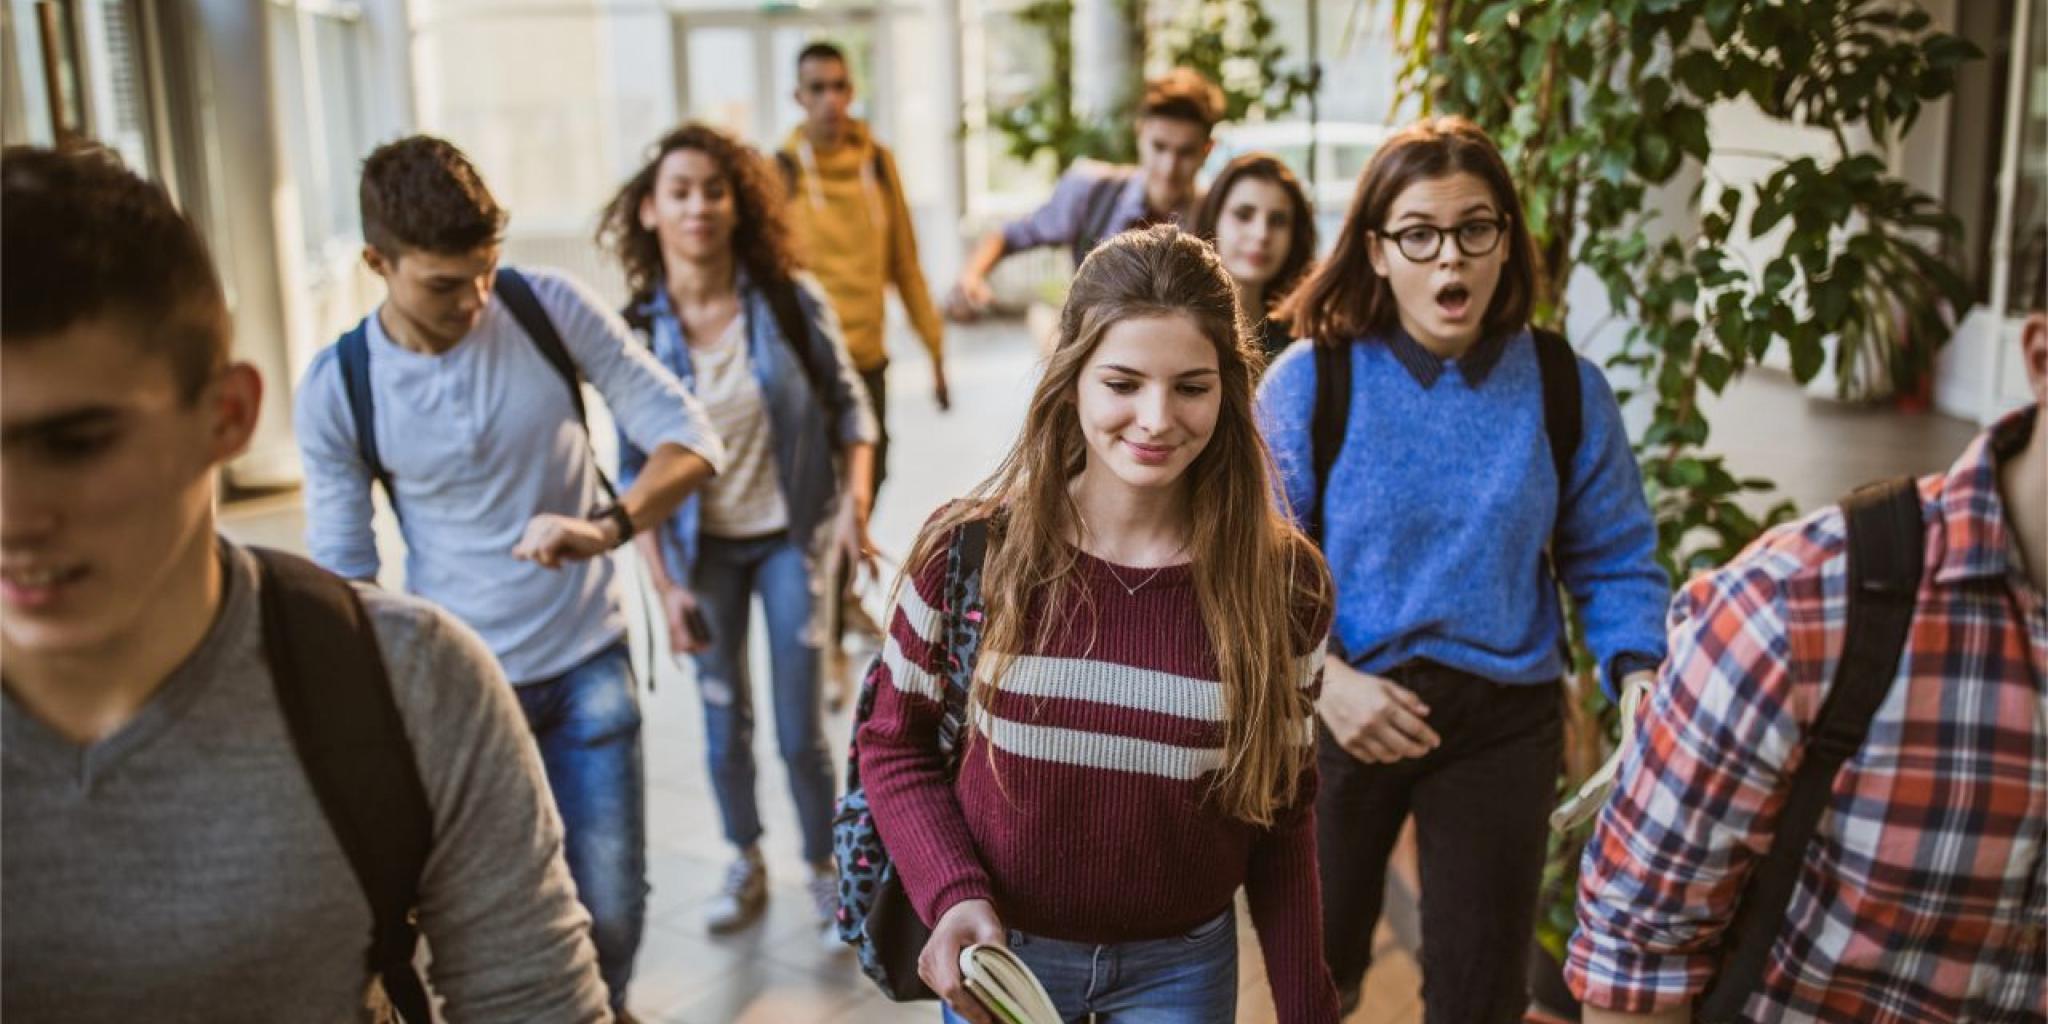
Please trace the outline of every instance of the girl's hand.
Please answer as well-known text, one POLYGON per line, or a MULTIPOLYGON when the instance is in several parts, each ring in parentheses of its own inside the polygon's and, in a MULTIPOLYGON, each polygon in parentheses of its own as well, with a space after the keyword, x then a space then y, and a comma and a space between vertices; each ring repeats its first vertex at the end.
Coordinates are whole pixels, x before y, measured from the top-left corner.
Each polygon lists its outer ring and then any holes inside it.
POLYGON ((960 951, 974 944, 1006 946, 1006 933, 989 900, 963 900, 949 908, 934 925, 931 937, 918 958, 919 977, 958 1014, 973 1024, 999 1024, 995 1017, 965 988, 959 969, 960 951))
POLYGON ((1440 738, 1425 722, 1429 709, 1413 692, 1385 678, 1364 673, 1333 657, 1326 660, 1322 692, 1317 709, 1330 733, 1344 750, 1366 763, 1392 763, 1407 758, 1419 757, 1440 746, 1440 738))
POLYGON ((872 578, 879 574, 876 558, 877 550, 868 533, 867 514, 852 501, 846 501, 834 526, 834 543, 846 565, 863 570, 872 578))
POLYGON ((698 605, 690 591, 685 587, 671 585, 660 588, 659 598, 668 627, 672 652, 679 655, 691 654, 709 650, 711 646, 711 637, 698 635, 692 627, 693 620, 701 621, 698 605))

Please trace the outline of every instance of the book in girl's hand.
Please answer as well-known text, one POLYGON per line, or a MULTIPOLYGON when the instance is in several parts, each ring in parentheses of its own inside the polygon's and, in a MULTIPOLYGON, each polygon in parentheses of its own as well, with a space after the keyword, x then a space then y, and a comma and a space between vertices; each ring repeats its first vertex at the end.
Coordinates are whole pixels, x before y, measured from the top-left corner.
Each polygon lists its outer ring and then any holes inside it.
POLYGON ((1062 1024, 1062 1019, 1048 993, 1028 967, 1013 953, 1004 947, 989 945, 973 945, 961 950, 959 964, 964 983, 970 992, 1004 1024, 1062 1024))

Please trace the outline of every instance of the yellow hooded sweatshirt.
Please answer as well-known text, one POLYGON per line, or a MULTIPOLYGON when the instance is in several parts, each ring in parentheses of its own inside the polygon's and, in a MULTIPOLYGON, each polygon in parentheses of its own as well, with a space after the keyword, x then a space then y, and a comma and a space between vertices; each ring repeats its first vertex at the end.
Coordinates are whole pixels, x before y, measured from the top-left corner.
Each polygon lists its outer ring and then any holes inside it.
POLYGON ((914 231, 892 154, 873 139, 866 123, 854 120, 840 144, 823 152, 812 147, 801 125, 785 140, 783 166, 794 173, 787 211, 800 257, 826 290, 839 317, 849 355, 860 371, 876 371, 888 361, 883 339, 885 286, 894 283, 910 320, 936 364, 942 357, 942 325, 918 262, 914 231))

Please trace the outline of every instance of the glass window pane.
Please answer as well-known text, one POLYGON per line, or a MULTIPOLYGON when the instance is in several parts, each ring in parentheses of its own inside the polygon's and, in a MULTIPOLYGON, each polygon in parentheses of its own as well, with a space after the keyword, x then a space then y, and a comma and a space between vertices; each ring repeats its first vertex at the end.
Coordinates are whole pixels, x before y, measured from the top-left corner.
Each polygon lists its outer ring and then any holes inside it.
POLYGON ((716 125, 745 137, 752 135, 757 107, 755 53, 751 34, 746 28, 708 27, 691 28, 687 33, 686 52, 688 116, 716 125))

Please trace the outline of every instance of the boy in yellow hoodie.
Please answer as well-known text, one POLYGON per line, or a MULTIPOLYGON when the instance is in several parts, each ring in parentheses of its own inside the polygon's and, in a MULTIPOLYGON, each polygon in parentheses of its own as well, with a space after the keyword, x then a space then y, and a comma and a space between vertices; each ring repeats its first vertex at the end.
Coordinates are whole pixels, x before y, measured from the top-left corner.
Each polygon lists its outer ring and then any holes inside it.
POLYGON ((789 220, 806 265, 824 287, 839 318, 849 353, 867 388, 883 432, 875 450, 873 488, 878 491, 886 474, 888 445, 884 297, 886 286, 894 284, 908 315, 931 358, 935 399, 942 410, 950 406, 943 361, 942 324, 919 265, 914 230, 892 154, 873 137, 867 124, 849 115, 854 90, 844 52, 831 43, 817 42, 799 53, 797 101, 806 112, 806 121, 791 132, 777 158, 791 186, 789 220))

